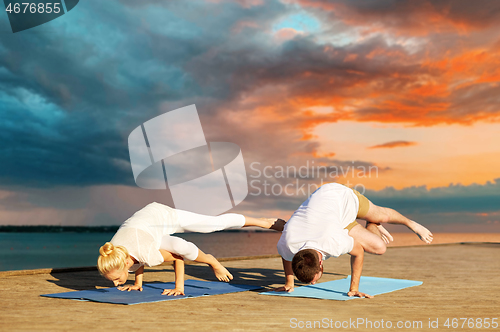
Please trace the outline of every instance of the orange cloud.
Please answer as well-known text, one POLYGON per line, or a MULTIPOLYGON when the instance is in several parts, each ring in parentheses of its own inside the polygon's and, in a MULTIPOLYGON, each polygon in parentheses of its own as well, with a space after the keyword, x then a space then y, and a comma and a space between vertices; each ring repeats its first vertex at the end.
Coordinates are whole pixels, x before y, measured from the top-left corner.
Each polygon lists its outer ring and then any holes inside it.
MULTIPOLYGON (((183 66, 207 93, 216 92, 224 106, 217 109, 230 110, 242 118, 251 119, 244 123, 260 135, 247 134, 260 147, 270 143, 261 133, 280 136, 276 144, 299 144, 311 155, 317 151, 315 129, 319 125, 345 120, 362 122, 399 123, 408 126, 433 126, 443 124, 458 124, 470 125, 482 120, 491 122, 500 120, 500 45, 496 32, 491 26, 498 23, 490 1, 482 7, 466 3, 401 1, 393 6, 385 6, 385 0, 375 2, 303 0, 298 2, 321 21, 324 31, 341 25, 350 43, 341 47, 334 42, 323 42, 321 34, 304 35, 290 28, 268 34, 272 43, 287 39, 287 45, 265 50, 259 48, 226 50, 220 45, 217 52, 201 54, 183 66), (314 107, 333 109, 324 113, 307 110, 314 107)), ((260 35, 263 26, 257 17, 251 16, 234 25, 233 31, 260 35)))
POLYGON ((416 142, 404 141, 392 141, 386 143, 369 147, 368 149, 385 148, 390 148, 403 147, 417 145, 417 143, 416 142))
POLYGON ((285 41, 293 38, 298 35, 302 34, 303 33, 292 28, 284 28, 279 30, 275 33, 275 37, 280 41, 285 41))
POLYGON ((358 56, 358 54, 349 54, 344 58, 344 62, 347 62, 356 60, 358 56))
MULTIPOLYGON (((445 55, 444 58, 419 57, 400 50, 385 49, 379 46, 366 51, 366 56, 356 57, 351 53, 337 51, 332 61, 341 61, 346 64, 342 68, 326 69, 322 72, 307 70, 300 79, 301 89, 294 89, 294 98, 305 107, 313 105, 332 106, 339 110, 343 110, 342 120, 350 118, 359 121, 375 121, 389 123, 406 123, 418 126, 429 126, 454 123, 471 124, 477 121, 498 121, 500 117, 500 107, 497 100, 500 90, 500 57, 494 45, 478 49, 472 49, 445 55), (306 82, 312 85, 305 88, 306 82)), ((335 54, 331 49, 324 49, 324 53, 335 54)), ((317 124, 320 119, 313 121, 317 124)))
POLYGON ((465 50, 464 52, 453 55, 449 54, 441 59, 423 59, 413 75, 406 76, 394 75, 393 81, 402 83, 398 93, 394 94, 389 91, 379 91, 379 97, 357 113, 358 120, 363 121, 398 122, 404 122, 427 126, 443 123, 456 123, 469 124, 482 120, 499 121, 500 107, 495 96, 499 94, 500 70, 500 57, 498 52, 493 52, 492 48, 465 50))
POLYGON ((323 154, 321 154, 316 151, 313 152, 313 157, 316 158, 333 158, 336 154, 332 152, 328 152, 323 154))

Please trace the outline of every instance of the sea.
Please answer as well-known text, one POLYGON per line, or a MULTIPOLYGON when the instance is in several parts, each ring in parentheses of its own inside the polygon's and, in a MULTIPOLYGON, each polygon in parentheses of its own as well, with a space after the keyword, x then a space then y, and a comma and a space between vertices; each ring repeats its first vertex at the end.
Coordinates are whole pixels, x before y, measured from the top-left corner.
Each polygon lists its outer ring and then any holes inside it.
MULTIPOLYGON (((50 268, 65 268, 95 266, 97 262, 99 248, 113 237, 114 232, 0 232, 0 271, 5 271, 50 268)), ((174 234, 194 243, 203 251, 211 254, 218 258, 269 255, 277 254, 276 245, 281 233, 270 231, 225 231, 206 234, 192 233, 174 234)), ((500 243, 500 233, 434 233, 434 239, 433 244, 472 242, 491 242, 500 243)), ((394 241, 388 247, 424 245, 413 233, 393 233, 394 241)))
MULTIPOLYGON (((99 248, 113 237, 114 232, 97 233, 93 232, 50 232, 46 233, 40 232, 9 232, 4 233, 0 232, 0 271, 5 271, 48 268, 62 268, 96 266, 99 253, 99 248)), ((174 234, 194 243, 203 251, 219 258, 265 255, 277 254, 276 244, 280 237, 280 233, 274 232, 247 231, 243 232, 219 232, 206 234, 194 233, 174 234)))

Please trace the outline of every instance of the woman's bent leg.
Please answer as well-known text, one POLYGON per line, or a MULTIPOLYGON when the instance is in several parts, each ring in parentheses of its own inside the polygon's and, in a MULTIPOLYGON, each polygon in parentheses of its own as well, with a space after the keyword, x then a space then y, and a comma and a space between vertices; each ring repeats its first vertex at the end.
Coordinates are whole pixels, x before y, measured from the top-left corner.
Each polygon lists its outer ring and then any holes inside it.
POLYGON ((194 261, 197 258, 199 249, 196 245, 181 238, 174 236, 169 235, 163 237, 160 245, 160 249, 163 249, 180 256, 188 260, 194 261))
POLYGON ((200 250, 199 250, 197 258, 194 260, 197 262, 204 263, 210 266, 212 269, 216 277, 219 281, 223 281, 228 282, 233 279, 233 277, 231 273, 221 264, 215 258, 215 257, 209 254, 206 254, 200 250))

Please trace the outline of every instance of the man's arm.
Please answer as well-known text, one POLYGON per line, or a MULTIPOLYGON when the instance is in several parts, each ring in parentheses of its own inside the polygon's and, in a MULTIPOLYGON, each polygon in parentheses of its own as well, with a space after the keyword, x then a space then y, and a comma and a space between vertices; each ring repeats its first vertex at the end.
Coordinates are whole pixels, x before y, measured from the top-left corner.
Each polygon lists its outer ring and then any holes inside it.
POLYGON ((373 296, 363 293, 359 292, 359 284, 363 266, 364 254, 364 250, 360 243, 354 240, 353 248, 349 254, 351 255, 351 282, 350 289, 347 296, 354 296, 372 298, 373 296))
POLYGON ((285 274, 286 279, 285 286, 280 287, 275 289, 272 290, 274 291, 282 291, 293 292, 294 290, 294 276, 292 268, 292 262, 286 260, 282 258, 283 266, 285 274))
POLYGON ((175 289, 165 289, 161 295, 184 295, 184 271, 185 273, 184 265, 184 261, 182 257, 176 254, 174 254, 166 250, 160 249, 160 253, 161 253, 163 257, 165 262, 172 261, 174 262, 175 282, 175 289))

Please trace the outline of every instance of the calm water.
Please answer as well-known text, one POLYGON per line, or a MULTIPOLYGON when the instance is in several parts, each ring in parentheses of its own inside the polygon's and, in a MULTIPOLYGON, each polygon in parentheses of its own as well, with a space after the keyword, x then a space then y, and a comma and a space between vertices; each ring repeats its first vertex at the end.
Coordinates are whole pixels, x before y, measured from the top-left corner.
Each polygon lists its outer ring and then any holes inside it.
MULTIPOLYGON (((114 233, 77 233, 66 232, 62 233, 0 233, 0 271, 47 268, 95 266, 97 260, 99 247, 111 239, 114 233)), ((212 254, 217 257, 231 257, 257 255, 277 254, 276 245, 281 233, 267 232, 219 232, 208 234, 201 234, 193 233, 176 235, 194 243, 203 251, 212 254)))
MULTIPOLYGON (((100 246, 111 239, 114 233, 73 233, 69 232, 57 233, 0 233, 0 271, 28 269, 95 266, 100 246)), ((216 232, 218 233, 203 234, 193 233, 176 235, 194 243, 202 250, 217 257, 232 257, 277 254, 276 244, 281 233, 271 232, 216 232)), ((432 244, 466 242, 493 242, 500 243, 500 233, 434 233, 434 240, 432 244)), ((394 241, 388 246, 425 245, 412 233, 393 233, 394 241)))

